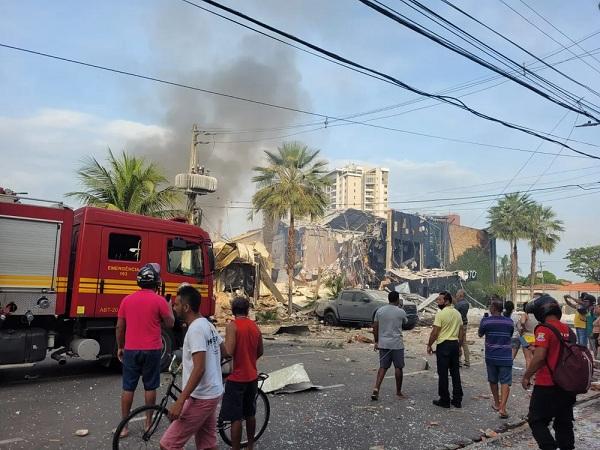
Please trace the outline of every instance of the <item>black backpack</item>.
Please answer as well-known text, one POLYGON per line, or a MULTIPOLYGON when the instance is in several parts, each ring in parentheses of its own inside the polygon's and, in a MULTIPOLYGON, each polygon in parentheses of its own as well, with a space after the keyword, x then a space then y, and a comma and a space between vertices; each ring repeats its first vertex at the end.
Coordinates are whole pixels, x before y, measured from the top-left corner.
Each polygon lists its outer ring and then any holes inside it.
POLYGON ((594 361, 593 356, 587 347, 576 343, 576 335, 569 327, 569 340, 565 341, 561 333, 553 325, 546 323, 537 326, 544 326, 553 332, 560 342, 560 350, 558 360, 554 370, 547 364, 549 369, 554 383, 565 391, 577 394, 585 393, 590 389, 594 367, 593 363, 594 361))

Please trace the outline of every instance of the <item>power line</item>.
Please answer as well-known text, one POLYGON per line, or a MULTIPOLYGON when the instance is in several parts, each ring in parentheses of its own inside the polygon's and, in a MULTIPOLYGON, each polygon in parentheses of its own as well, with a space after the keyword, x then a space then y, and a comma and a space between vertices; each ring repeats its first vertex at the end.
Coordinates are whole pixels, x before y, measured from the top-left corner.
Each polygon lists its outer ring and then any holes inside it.
MULTIPOLYGON (((513 73, 508 72, 511 75, 519 75, 524 77, 542 89, 549 89, 545 85, 549 86, 553 90, 558 91, 558 96, 574 105, 577 109, 581 109, 581 102, 579 98, 570 92, 545 78, 530 70, 525 66, 495 49, 482 41, 463 29, 416 0, 399 0, 403 3, 435 23, 494 59, 500 62, 509 68, 513 73), (527 78, 528 73, 533 79, 527 78)), ((485 61, 452 42, 413 20, 411 22, 446 43, 447 48, 451 47, 460 54, 466 56, 473 60, 473 56, 478 61, 485 61)), ((599 93, 557 70, 552 68, 562 75, 600 97, 599 93)), ((410 20, 392 8, 377 0, 374 2, 385 8, 392 13, 400 16, 407 20, 410 20)), ((542 60, 509 39, 505 38, 514 45, 540 61, 543 62, 542 60)), ((591 102, 594 111, 598 112, 598 106, 591 102)), ((481 21, 477 22, 485 26, 481 21)))
MULTIPOLYGON (((528 153, 532 151, 530 150, 519 148, 446 137, 411 131, 363 122, 355 121, 315 112, 263 102, 258 100, 250 99, 197 87, 185 84, 105 66, 85 62, 73 59, 0 43, 1 47, 65 62, 142 79, 167 85, 186 89, 259 105, 309 115, 320 117, 327 120, 332 119, 357 125, 361 125, 378 129, 431 138, 451 142, 504 150, 509 150, 528 153)), ((594 155, 574 149, 569 146, 565 146, 581 156, 575 155, 561 155, 561 157, 578 158, 586 157, 600 160, 599 156, 594 155)), ((554 139, 550 139, 532 132, 526 132, 530 134, 537 136, 550 142, 557 143, 554 139)), ((541 154, 545 154, 554 156, 557 153, 547 152, 538 152, 541 154)))
MULTIPOLYGON (((504 187, 502 191, 504 193, 516 178, 525 168, 533 158, 538 152, 542 145, 543 145, 544 141, 540 141, 538 145, 535 150, 529 157, 520 167, 512 178, 508 182, 504 187)), ((552 129, 551 132, 553 132, 562 122, 567 116, 569 112, 567 111, 560 119, 552 129)), ((471 223, 473 224, 477 222, 481 217, 482 213, 471 223)), ((491 202, 490 205, 491 207, 491 202)))
MULTIPOLYGON (((392 9, 384 5, 383 7, 368 0, 357 0, 360 2, 379 13, 396 22, 459 54, 469 59, 478 64, 506 77, 546 99, 564 108, 569 109, 575 112, 579 112, 596 121, 599 121, 595 116, 588 112, 557 99, 548 94, 490 63, 468 52, 458 46, 438 37, 415 22, 396 12, 392 9)), ((212 2, 212 0, 202 0, 206 2, 212 2)))
MULTIPOLYGON (((509 179, 502 179, 494 181, 483 183, 469 185, 465 185, 457 187, 451 188, 445 188, 440 190, 430 191, 425 192, 425 194, 431 194, 443 192, 454 191, 460 191, 471 188, 476 187, 485 186, 489 186, 506 182, 509 179)), ((562 174, 565 173, 582 171, 587 170, 600 168, 600 165, 594 165, 585 167, 566 170, 557 171, 548 173, 548 175, 562 174)), ((589 176, 587 175, 579 175, 579 176, 565 180, 578 179, 582 176, 589 176)), ((521 179, 528 180, 533 178, 532 176, 528 176, 521 179)), ((592 175, 599 173, 600 172, 594 172, 592 175)), ((484 191, 478 191, 481 192, 486 192, 484 191)))
MULTIPOLYGON (((537 179, 532 182, 527 191, 528 193, 550 169, 562 152, 562 147, 558 154, 554 157, 548 166, 544 170, 537 178, 537 179)), ((580 115, 577 115, 567 138, 568 140, 575 129, 579 116, 580 115)))
MULTIPOLYGON (((566 34, 557 27, 545 17, 524 1, 520 0, 523 5, 524 5, 535 14, 566 38, 574 45, 575 45, 579 48, 585 52, 586 50, 566 34)), ((592 56, 592 57, 596 62, 600 63, 600 60, 592 56)))
MULTIPOLYGON (((485 203, 489 200, 484 199, 482 200, 476 200, 464 202, 443 204, 439 205, 407 207, 402 207, 402 211, 419 211, 425 213, 427 210, 431 212, 445 208, 465 205, 485 203)), ((600 194, 600 188, 590 188, 584 190, 591 191, 586 193, 545 199, 541 201, 546 202, 577 198, 600 194)), ((254 208, 252 206, 240 204, 232 205, 208 205, 204 204, 199 206, 203 208, 239 209, 246 210, 250 210, 254 208)), ((453 211, 478 211, 482 210, 486 211, 488 207, 478 207, 476 208, 452 208, 453 211)), ((557 192, 547 192, 546 195, 557 192)), ((249 204, 250 202, 245 202, 249 204)))
MULTIPOLYGON (((262 133, 295 129, 318 125, 323 125, 322 121, 317 122, 310 122, 285 126, 265 128, 243 129, 207 128, 206 134, 211 135, 262 133)), ((364 116, 395 109, 429 100, 428 98, 420 97, 416 97, 407 101, 367 111, 354 113, 343 117, 345 119, 350 119, 364 116)), ((451 92, 455 92, 503 78, 502 76, 498 75, 490 77, 477 79, 470 82, 462 83, 454 87, 448 88, 444 90, 436 92, 436 94, 442 94, 451 92)), ((364 120, 364 122, 370 122, 399 116, 412 112, 434 107, 443 104, 443 102, 436 102, 429 105, 396 113, 364 120)), ((506 83, 510 80, 504 79, 498 83, 456 96, 461 98, 485 91, 506 83)), ((320 126, 312 130, 305 131, 308 133, 328 128, 333 128, 339 126, 353 125, 353 123, 345 123, 339 124, 333 119, 328 126, 320 126)), ((269 140, 287 137, 288 136, 275 136, 268 138, 238 141, 221 141, 217 143, 259 142, 263 140, 269 140)), ((568 140, 596 147, 600 147, 600 145, 570 139, 568 140)), ((554 63, 554 66, 577 58, 571 57, 554 63)), ((545 70, 545 67, 536 67, 531 70, 545 70)), ((600 47, 591 51, 600 53, 600 47)), ((552 135, 554 137, 563 137, 552 135)))
MULTIPOLYGON (((538 26, 533 22, 523 15, 518 11, 512 7, 503 0, 499 1, 520 17, 554 42, 561 46, 573 54, 576 54, 563 44, 557 40, 538 26)), ((600 70, 595 67, 584 60, 582 60, 585 64, 593 70, 600 74, 600 70)))
MULTIPOLYGON (((463 102, 453 97, 432 94, 413 87, 389 75, 367 67, 350 60, 337 54, 310 43, 295 36, 259 21, 240 12, 211 0, 201 0, 204 2, 257 25, 261 27, 307 47, 329 57, 385 78, 395 83, 402 88, 423 96, 434 98, 454 106, 465 110, 476 116, 528 134, 536 136, 554 143, 561 144, 559 142, 519 125, 513 124, 480 112, 468 106, 463 102)), ((600 159, 598 156, 572 149, 573 151, 595 159, 600 159)), ((195 3, 186 0, 186 4, 195 5, 195 3)), ((582 114, 588 115, 595 119, 594 117, 583 111, 582 114)), ((580 112, 578 108, 573 110, 580 112)), ((358 0, 364 2, 367 0, 358 0)))
MULTIPOLYGON (((507 192, 509 193, 504 192, 491 194, 477 195, 444 198, 408 200, 401 201, 375 202, 371 203, 375 205, 394 204, 405 204, 424 203, 448 201, 471 200, 465 204, 473 203, 486 202, 491 198, 496 198, 503 197, 507 195, 524 193, 522 191, 507 192)), ((591 182, 578 184, 566 184, 534 189, 533 189, 528 192, 550 192, 575 189, 576 190, 586 190, 595 189, 594 186, 600 185, 600 181, 591 182)), ((231 203, 243 204, 252 203, 248 201, 235 201, 231 203)), ((359 204, 347 204, 348 207, 361 205, 359 204)))
MULTIPOLYGON (((474 21, 501 38, 515 46, 532 57, 557 73, 598 96, 600 95, 597 91, 580 82, 549 64, 545 61, 526 49, 520 45, 481 21, 458 7, 448 0, 441 0, 446 4, 457 11, 474 21)), ((578 45, 582 50, 586 51, 572 40, 571 41, 574 45, 578 45)), ((528 70, 528 72, 532 72, 528 70)))

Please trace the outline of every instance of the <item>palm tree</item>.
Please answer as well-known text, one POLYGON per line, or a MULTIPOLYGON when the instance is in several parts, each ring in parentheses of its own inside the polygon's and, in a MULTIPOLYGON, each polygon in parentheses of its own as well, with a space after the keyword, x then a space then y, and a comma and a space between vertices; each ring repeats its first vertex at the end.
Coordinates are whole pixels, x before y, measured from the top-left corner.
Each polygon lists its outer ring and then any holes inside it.
POLYGON ((103 165, 91 156, 77 172, 78 177, 85 190, 67 193, 68 196, 77 198, 85 204, 93 206, 151 216, 162 217, 172 216, 175 211, 173 205, 177 198, 177 191, 171 185, 161 189, 159 186, 167 182, 166 178, 154 163, 147 163, 144 158, 129 155, 123 151, 117 159, 109 148, 107 164, 103 165))
POLYGON ((252 198, 253 209, 251 214, 261 212, 270 219, 275 220, 289 218, 287 253, 288 297, 288 311, 292 314, 293 271, 296 259, 295 230, 295 220, 306 217, 314 219, 323 215, 328 203, 324 188, 331 183, 326 175, 326 161, 316 159, 320 150, 312 150, 300 142, 288 142, 279 147, 277 152, 264 151, 267 157, 268 166, 262 167, 254 167, 253 170, 257 173, 252 180, 256 184, 258 189, 252 198))
POLYGON ((504 288, 505 292, 509 292, 511 283, 510 279, 511 275, 511 270, 510 259, 508 255, 504 255, 498 258, 498 271, 497 275, 499 283, 504 288))
POLYGON ((549 253, 553 251, 560 239, 559 233, 564 231, 563 222, 557 219, 555 213, 551 207, 545 207, 535 202, 530 208, 527 230, 527 236, 531 250, 530 294, 533 298, 535 279, 536 281, 536 261, 537 251, 539 250, 545 253, 549 253))
POLYGON ((518 257, 517 244, 519 240, 527 237, 527 226, 528 212, 533 202, 527 194, 513 193, 515 194, 508 194, 497 202, 499 203, 488 210, 489 229, 490 233, 498 238, 509 242, 511 250, 511 299, 514 303, 516 299, 518 272, 518 257))

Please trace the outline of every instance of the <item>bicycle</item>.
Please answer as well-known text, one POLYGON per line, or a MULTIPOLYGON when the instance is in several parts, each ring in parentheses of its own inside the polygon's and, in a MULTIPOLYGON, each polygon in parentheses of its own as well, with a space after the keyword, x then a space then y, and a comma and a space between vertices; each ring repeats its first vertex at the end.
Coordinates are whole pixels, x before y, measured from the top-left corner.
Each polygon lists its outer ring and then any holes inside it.
MULTIPOLYGON (((149 448, 158 449, 160 439, 170 424, 167 406, 169 399, 176 401, 178 396, 181 392, 181 388, 176 385, 176 379, 181 370, 180 357, 174 354, 168 369, 171 380, 166 392, 159 404, 148 406, 142 406, 135 409, 119 423, 114 433, 113 440, 113 450, 132 448, 149 448), (126 437, 121 437, 121 431, 127 426, 129 432, 126 437), (165 416, 168 420, 162 420, 165 416)), ((258 377, 259 383, 256 399, 256 422, 255 443, 260 438, 266 429, 270 415, 270 404, 266 394, 262 391, 262 387, 268 375, 261 372, 258 377)), ((223 420, 219 415, 217 426, 218 431, 222 439, 227 445, 231 446, 231 422, 223 420)), ((242 448, 247 446, 247 439, 246 432, 242 429, 242 436, 246 436, 246 440, 241 441, 242 448)), ((230 361, 226 360, 222 363, 222 367, 230 361)), ((228 374, 224 374, 224 381, 228 374)))

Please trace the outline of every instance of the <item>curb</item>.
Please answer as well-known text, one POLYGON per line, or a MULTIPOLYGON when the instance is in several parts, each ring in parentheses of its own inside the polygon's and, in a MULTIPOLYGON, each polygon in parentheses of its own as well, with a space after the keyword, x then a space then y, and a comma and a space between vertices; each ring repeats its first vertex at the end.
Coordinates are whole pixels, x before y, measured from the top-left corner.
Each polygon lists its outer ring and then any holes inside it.
MULTIPOLYGON (((485 445, 507 438, 524 430, 527 423, 527 419, 523 419, 517 422, 510 423, 498 429, 503 431, 494 430, 499 434, 492 438, 486 438, 485 445)), ((481 448, 483 436, 479 436, 478 440, 473 439, 472 443, 464 445, 456 445, 454 449, 465 448, 481 448)), ((596 393, 575 402, 575 407, 600 399, 600 393, 596 393)))

